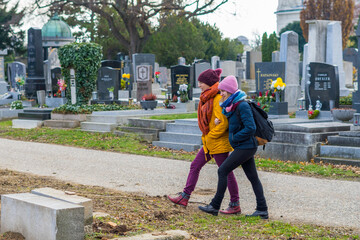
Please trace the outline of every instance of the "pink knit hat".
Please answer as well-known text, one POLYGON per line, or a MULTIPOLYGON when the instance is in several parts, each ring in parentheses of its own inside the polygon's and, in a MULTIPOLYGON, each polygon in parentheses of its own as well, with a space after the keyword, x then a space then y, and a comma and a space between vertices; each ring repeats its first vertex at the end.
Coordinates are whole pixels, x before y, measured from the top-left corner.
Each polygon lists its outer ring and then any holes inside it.
POLYGON ((236 80, 235 76, 229 75, 231 76, 228 76, 221 81, 218 87, 219 90, 224 90, 232 94, 236 92, 238 90, 238 86, 237 79, 236 80))
POLYGON ((213 85, 217 82, 219 82, 221 73, 222 73, 222 69, 219 68, 214 70, 212 69, 208 69, 204 71, 199 75, 198 80, 199 81, 204 83, 211 87, 213 85))

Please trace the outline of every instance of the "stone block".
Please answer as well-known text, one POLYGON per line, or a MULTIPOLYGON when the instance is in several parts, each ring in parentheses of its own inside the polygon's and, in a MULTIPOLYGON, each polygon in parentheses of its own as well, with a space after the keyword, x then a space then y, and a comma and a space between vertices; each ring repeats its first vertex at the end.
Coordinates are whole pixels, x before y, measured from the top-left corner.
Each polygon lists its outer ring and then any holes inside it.
POLYGON ((45 98, 45 104, 50 107, 55 107, 53 108, 61 106, 67 103, 67 99, 65 98, 45 98))
POLYGON ((80 123, 79 121, 65 120, 45 120, 44 122, 44 126, 54 128, 73 128, 80 127, 80 123))
POLYGON ((43 125, 43 121, 37 120, 19 119, 13 119, 12 122, 12 128, 19 128, 30 129, 40 127, 44 126, 43 125))
POLYGON ((37 240, 41 239, 52 240, 84 240, 84 207, 66 202, 29 193, 23 193, 19 194, 1 195, 1 233, 8 232, 8 231, 21 233, 25 238, 27 240, 37 240))
POLYGON ((81 129, 87 131, 104 132, 110 132, 114 131, 117 126, 117 124, 107 123, 89 122, 82 122, 81 125, 81 129))
POLYGON ((271 142, 266 144, 265 150, 263 150, 263 146, 259 146, 256 155, 263 158, 269 158, 273 160, 276 160, 289 161, 287 160, 299 162, 310 161, 313 156, 315 155, 316 147, 315 145, 304 145, 284 143, 279 143, 271 142))
POLYGON ((87 114, 63 114, 55 113, 51 113, 51 120, 67 120, 80 121, 86 121, 87 119, 87 114))
POLYGON ((193 125, 174 123, 168 123, 166 127, 167 132, 185 133, 194 134, 202 134, 198 126, 197 125, 193 125))
POLYGON ((177 240, 190 239, 190 234, 185 231, 181 230, 169 230, 169 231, 154 233, 143 234, 129 237, 121 238, 117 238, 113 240, 177 240))
POLYGON ((161 130, 166 130, 167 123, 171 123, 175 121, 171 120, 161 120, 145 119, 135 118, 132 118, 128 119, 128 124, 131 126, 141 127, 148 128, 153 128, 161 130))
POLYGON ((346 158, 344 159, 359 159, 360 161, 360 148, 358 147, 339 146, 329 145, 324 145, 320 147, 320 156, 323 157, 346 158))
POLYGON ((151 143, 155 146, 162 147, 164 147, 177 150, 183 150, 189 152, 195 151, 199 149, 200 149, 201 145, 199 144, 191 144, 181 143, 171 142, 159 141, 155 141, 151 143))
POLYGON ((36 194, 37 195, 55 199, 82 206, 84 207, 84 223, 85 225, 92 224, 93 220, 93 209, 92 200, 87 198, 75 195, 70 195, 63 191, 58 190, 51 188, 39 188, 31 191, 32 194, 36 194))
POLYGON ((24 111, 25 110, 21 109, 16 109, 12 110, 8 109, 0 109, 0 120, 4 119, 17 118, 19 112, 20 113, 24 111))
POLYGON ((87 117, 87 121, 89 122, 93 122, 110 123, 117 124, 121 123, 122 118, 123 118, 122 116, 118 116, 114 115, 115 116, 103 115, 88 115, 87 117))
POLYGON ((201 134, 186 134, 180 133, 164 132, 160 132, 159 135, 160 141, 171 142, 181 143, 190 144, 195 144, 202 145, 201 134))
POLYGON ((288 115, 288 103, 286 102, 271 102, 270 104, 269 111, 268 115, 288 115))

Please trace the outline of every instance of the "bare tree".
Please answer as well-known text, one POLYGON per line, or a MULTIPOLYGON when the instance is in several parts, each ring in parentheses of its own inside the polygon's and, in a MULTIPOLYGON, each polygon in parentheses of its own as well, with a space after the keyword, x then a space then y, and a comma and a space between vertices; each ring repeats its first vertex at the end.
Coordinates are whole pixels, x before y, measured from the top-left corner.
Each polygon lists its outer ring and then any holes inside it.
POLYGON ((300 16, 301 21, 300 24, 303 31, 304 38, 308 41, 308 25, 305 20, 334 20, 341 21, 342 29, 342 35, 343 49, 346 45, 346 42, 350 34, 353 27, 354 5, 354 0, 305 0, 304 3, 304 9, 301 11, 300 16))
POLYGON ((100 15, 107 20, 111 31, 120 44, 127 48, 130 56, 134 53, 141 52, 145 43, 151 35, 151 24, 162 14, 172 12, 187 18, 208 14, 213 12, 218 9, 221 5, 225 4, 228 0, 156 0, 75 0, 54 0, 50 3, 46 3, 46 0, 35 0, 36 6, 40 8, 50 7, 51 6, 61 10, 66 6, 71 6, 76 7, 81 6, 95 13, 100 15), (121 19, 122 22, 116 21, 116 19, 121 19), (112 14, 116 13, 116 17, 112 14))

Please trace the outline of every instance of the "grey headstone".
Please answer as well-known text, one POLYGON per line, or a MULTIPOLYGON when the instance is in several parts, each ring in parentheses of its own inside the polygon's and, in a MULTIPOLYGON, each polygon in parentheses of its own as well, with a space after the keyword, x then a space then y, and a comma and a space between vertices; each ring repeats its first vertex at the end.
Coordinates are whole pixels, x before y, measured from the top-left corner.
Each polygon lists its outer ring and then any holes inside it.
POLYGON ((221 76, 224 77, 231 75, 238 77, 237 76, 236 65, 236 61, 233 61, 229 60, 227 61, 221 61, 220 63, 220 67, 222 70, 221 76))
POLYGON ((285 63, 285 79, 282 80, 286 83, 285 96, 285 102, 288 102, 288 107, 290 111, 297 111, 297 100, 301 95, 300 81, 299 74, 299 63, 298 40, 298 34, 293 31, 288 31, 281 34, 280 51, 280 61, 285 63))
MULTIPOLYGON (((137 77, 138 79, 136 69, 138 65, 148 65, 152 66, 152 72, 155 67, 155 55, 153 54, 145 53, 147 54, 139 53, 135 53, 137 54, 133 54, 132 58, 133 66, 133 76, 136 81, 137 77)), ((151 76, 152 77, 154 77, 153 72, 151 76)))
POLYGON ((159 67, 159 73, 160 71, 159 80, 160 84, 164 85, 168 83, 169 79, 170 79, 169 76, 168 72, 169 72, 167 68, 165 67, 159 67))
POLYGON ((280 60, 280 52, 278 51, 273 51, 272 54, 272 62, 279 62, 280 60))
POLYGON ((216 56, 212 56, 214 57, 211 57, 211 69, 216 70, 214 69, 220 68, 220 57, 216 56))
POLYGON ((114 99, 118 99, 119 81, 119 77, 118 70, 108 67, 101 67, 98 74, 97 84, 98 98, 100 100, 111 100, 109 95, 109 91, 108 88, 114 87, 114 99))
POLYGON ((326 48, 327 30, 327 26, 330 21, 326 20, 309 20, 305 22, 309 24, 309 28, 308 41, 309 47, 308 54, 308 58, 307 62, 325 62, 326 60, 326 48))
POLYGON ((255 63, 256 73, 256 91, 257 93, 261 92, 263 93, 270 89, 272 81, 276 81, 278 77, 282 78, 284 81, 285 75, 285 63, 283 62, 264 62, 260 63, 255 63))
POLYGON ((8 84, 5 81, 5 77, 4 73, 5 75, 4 57, 2 56, 0 56, 0 95, 4 94, 6 93, 8 89, 7 88, 8 84))
POLYGON ((339 76, 340 97, 341 96, 348 96, 350 92, 348 88, 346 88, 345 83, 345 74, 343 66, 342 40, 342 35, 341 22, 339 21, 331 21, 327 26, 327 30, 326 53, 326 63, 338 66, 339 76))
POLYGON ((211 68, 210 63, 206 62, 203 62, 199 63, 195 63, 193 64, 194 72, 194 78, 193 83, 194 83, 193 87, 198 87, 198 82, 197 80, 200 74, 204 71, 211 68))
POLYGON ((178 60, 178 65, 186 65, 186 59, 183 57, 179 57, 178 60))
POLYGON ((302 72, 301 86, 301 90, 304 94, 305 92, 305 88, 307 80, 308 82, 308 77, 306 68, 309 63, 308 60, 308 44, 307 42, 304 46, 303 55, 302 72))
POLYGON ((8 79, 10 83, 11 88, 17 89, 18 87, 16 83, 16 77, 23 77, 25 81, 26 75, 26 67, 24 63, 18 62, 8 63, 8 79))
MULTIPOLYGON (((191 84, 190 79, 190 66, 178 65, 174 66, 171 66, 171 78, 172 94, 172 98, 174 95, 178 95, 177 92, 179 90, 179 86, 183 84, 187 84, 187 85, 191 84)), ((192 99, 192 96, 190 94, 190 92, 188 92, 189 94, 189 99, 192 99)))
POLYGON ((353 66, 358 66, 358 62, 357 58, 358 50, 355 48, 345 48, 343 51, 343 60, 345 61, 352 62, 353 64, 353 66))
POLYGON ((262 62, 262 53, 258 51, 247 51, 246 54, 246 79, 255 79, 256 70, 255 69, 255 63, 260 62, 262 62))
POLYGON ((310 85, 307 85, 306 104, 306 108, 308 108, 310 103, 309 98, 310 94, 311 104, 313 105, 313 109, 315 109, 316 100, 320 100, 322 104, 321 110, 330 111, 330 101, 333 101, 335 108, 339 106, 339 88, 338 73, 337 66, 332 65, 323 63, 314 63, 312 62, 308 65, 309 69, 308 74, 310 74, 310 85))

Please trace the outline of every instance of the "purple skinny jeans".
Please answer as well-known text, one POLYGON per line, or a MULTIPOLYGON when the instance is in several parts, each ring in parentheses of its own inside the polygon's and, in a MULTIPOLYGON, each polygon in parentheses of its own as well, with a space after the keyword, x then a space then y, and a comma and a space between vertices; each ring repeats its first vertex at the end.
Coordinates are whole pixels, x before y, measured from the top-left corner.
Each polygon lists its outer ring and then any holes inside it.
MULTIPOLYGON (((197 183, 199 177, 200 171, 205 164, 207 163, 206 159, 210 159, 211 158, 209 154, 208 153, 205 159, 205 154, 203 148, 201 148, 197 154, 194 160, 191 164, 190 169, 187 180, 186 185, 183 191, 187 194, 191 195, 191 194, 194 190, 197 183)), ((239 194, 238 185, 235 176, 233 172, 230 172, 227 177, 228 183, 227 185, 229 190, 230 196, 230 200, 231 202, 235 202, 239 201, 239 194)), ((228 156, 228 152, 225 153, 217 154, 212 155, 216 162, 218 166, 219 168, 224 161, 225 161, 228 156)))

